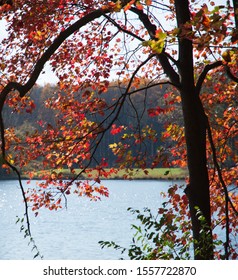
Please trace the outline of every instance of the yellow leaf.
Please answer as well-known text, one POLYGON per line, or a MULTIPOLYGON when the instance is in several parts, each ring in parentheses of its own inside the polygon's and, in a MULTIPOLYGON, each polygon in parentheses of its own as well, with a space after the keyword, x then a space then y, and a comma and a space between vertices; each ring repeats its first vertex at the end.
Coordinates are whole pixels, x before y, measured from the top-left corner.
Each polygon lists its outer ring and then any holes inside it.
POLYGON ((122 8, 121 3, 121 1, 117 1, 115 4, 114 8, 112 9, 116 12, 120 12, 122 8))
POLYGON ((112 143, 114 144, 109 144, 109 148, 111 148, 112 149, 117 147, 117 143, 112 143))
POLYGON ((163 32, 156 32, 156 38, 158 38, 158 40, 150 40, 142 42, 142 46, 148 46, 155 52, 159 54, 162 52, 165 44, 165 40, 167 36, 167 34, 163 32))

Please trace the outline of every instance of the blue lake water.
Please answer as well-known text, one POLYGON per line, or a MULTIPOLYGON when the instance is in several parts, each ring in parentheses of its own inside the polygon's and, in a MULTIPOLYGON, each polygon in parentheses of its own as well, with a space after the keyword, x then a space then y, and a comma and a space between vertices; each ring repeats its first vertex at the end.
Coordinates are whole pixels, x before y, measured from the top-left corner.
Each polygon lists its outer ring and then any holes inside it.
MULTIPOLYGON (((165 181, 133 181, 113 180, 104 182, 108 188, 110 194, 109 198, 104 198, 100 201, 96 202, 91 201, 86 198, 80 198, 74 195, 68 196, 68 208, 57 211, 41 210, 37 219, 31 213, 31 231, 36 243, 45 259, 76 259, 80 260, 95 259, 105 260, 112 259, 118 259, 121 257, 120 252, 107 248, 102 250, 97 242, 101 240, 108 241, 114 241, 123 246, 129 246, 132 237, 131 224, 135 223, 135 217, 130 214, 127 210, 128 206, 142 210, 145 206, 153 210, 155 214, 158 207, 160 207, 163 200, 160 192, 166 191, 172 183, 165 181)), ((19 233, 20 224, 16 224, 16 216, 23 217, 24 211, 21 194, 17 181, 0 181, 0 259, 32 259, 34 254, 31 251, 32 246, 28 246, 28 239, 24 239, 23 233, 19 233)), ((36 183, 32 181, 33 186, 36 183)))

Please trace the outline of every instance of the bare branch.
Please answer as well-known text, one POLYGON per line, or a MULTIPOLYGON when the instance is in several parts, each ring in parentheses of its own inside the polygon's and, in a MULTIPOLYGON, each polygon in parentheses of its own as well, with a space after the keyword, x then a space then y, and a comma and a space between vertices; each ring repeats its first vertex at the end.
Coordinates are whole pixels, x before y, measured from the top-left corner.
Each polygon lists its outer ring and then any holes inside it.
MULTIPOLYGON (((164 49, 163 52, 161 54, 157 54, 157 57, 161 65, 164 70, 165 74, 169 77, 170 81, 178 88, 180 87, 180 78, 178 74, 174 69, 172 65, 170 64, 169 59, 172 60, 177 66, 178 62, 175 60, 170 58, 172 57, 167 54, 167 52, 166 54, 164 49)), ((133 7, 131 7, 131 11, 138 15, 139 19, 140 19, 144 26, 147 30, 149 34, 152 39, 156 39, 155 36, 156 31, 157 27, 152 23, 151 22, 147 14, 146 15, 143 11, 133 7)))
POLYGON ((114 26, 118 28, 118 30, 119 30, 137 39, 142 42, 145 40, 143 39, 132 32, 128 30, 123 28, 114 20, 109 16, 105 14, 104 13, 104 17, 108 19, 108 21, 110 21, 114 26))
POLYGON ((175 85, 169 81, 161 81, 163 82, 154 83, 138 89, 134 90, 129 92, 128 95, 133 95, 133 94, 141 91, 146 90, 150 88, 155 87, 161 85, 171 85, 175 87, 177 86, 175 85))
POLYGON ((238 216, 238 212, 232 202, 229 196, 228 190, 222 175, 222 171, 219 165, 218 160, 216 154, 216 149, 213 141, 211 128, 208 119, 207 121, 207 125, 208 137, 209 141, 212 151, 213 160, 214 166, 216 169, 218 173, 218 176, 222 186, 225 196, 225 207, 226 227, 226 234, 225 251, 225 255, 226 259, 229 259, 230 252, 229 251, 230 235, 230 231, 229 226, 230 228, 229 217, 229 210, 228 206, 230 203, 232 210, 233 208, 234 213, 238 216))
POLYGON ((30 221, 28 213, 28 205, 27 200, 25 195, 25 191, 23 186, 20 173, 16 167, 14 166, 7 160, 5 148, 5 140, 4 133, 5 129, 4 128, 4 124, 2 115, 2 111, 0 111, 0 131, 2 143, 1 147, 2 151, 2 156, 4 161, 17 175, 18 180, 22 194, 25 208, 25 212, 27 228, 29 236, 31 236, 30 221))

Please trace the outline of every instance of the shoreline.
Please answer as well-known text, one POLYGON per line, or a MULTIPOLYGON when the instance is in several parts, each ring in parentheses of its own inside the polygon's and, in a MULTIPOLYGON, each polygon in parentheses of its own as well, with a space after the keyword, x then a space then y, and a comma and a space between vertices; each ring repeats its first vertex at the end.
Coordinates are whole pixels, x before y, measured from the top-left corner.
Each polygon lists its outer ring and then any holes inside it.
MULTIPOLYGON (((128 181, 143 181, 141 180, 148 181, 181 181, 186 179, 186 177, 170 177, 166 178, 162 177, 144 177, 136 178, 138 177, 132 178, 114 177, 112 178, 100 178, 101 181, 121 180, 128 181)), ((37 177, 30 178, 25 176, 21 176, 21 180, 26 180, 35 181, 40 180, 38 181, 43 181, 44 179, 37 177)), ((11 176, 13 177, 8 177, 0 178, 0 181, 9 181, 14 180, 18 181, 18 177, 16 176, 11 176)), ((93 180, 93 178, 81 177, 76 180, 93 180)), ((64 177, 60 179, 65 181, 73 179, 72 177, 70 178, 64 177)))
MULTIPOLYGON (((185 180, 188 175, 187 169, 177 168, 157 168, 152 170, 148 170, 148 173, 145 173, 144 170, 131 170, 131 173, 127 173, 123 170, 119 170, 117 174, 113 174, 108 177, 100 177, 100 179, 105 181, 110 180, 146 180, 150 181, 151 180, 170 181, 177 180, 175 181, 181 180, 185 180)), ((31 179, 27 174, 21 174, 21 180, 45 180, 41 177, 48 171, 42 171, 41 175, 36 173, 31 179)), ((10 174, 0 174, 0 181, 9 180, 18 180, 18 176, 12 173, 10 174)), ((62 175, 60 180, 72 180, 75 176, 65 170, 61 170, 62 175)), ((92 171, 91 176, 81 176, 76 180, 93 180, 94 176, 92 171)), ((54 174, 55 170, 50 173, 54 174)))

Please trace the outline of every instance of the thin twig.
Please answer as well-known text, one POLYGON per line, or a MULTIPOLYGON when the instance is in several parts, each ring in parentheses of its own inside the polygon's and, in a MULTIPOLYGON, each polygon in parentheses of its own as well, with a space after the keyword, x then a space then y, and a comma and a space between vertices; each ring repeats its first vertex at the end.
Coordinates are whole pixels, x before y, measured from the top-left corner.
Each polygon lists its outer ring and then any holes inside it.
POLYGON ((230 238, 229 237, 229 207, 228 206, 229 202, 231 206, 236 215, 238 215, 238 213, 233 204, 229 196, 229 195, 225 182, 223 178, 221 169, 218 162, 216 154, 216 149, 213 141, 211 129, 209 122, 207 120, 207 125, 208 137, 209 141, 212 151, 213 160, 215 168, 217 169, 219 179, 222 185, 225 196, 225 206, 226 226, 226 233, 225 252, 225 258, 228 259, 230 254, 229 249, 230 238))
POLYGON ((5 134, 4 136, 5 131, 3 118, 2 116, 2 112, 0 112, 0 124, 1 132, 0 130, 1 135, 2 143, 1 147, 2 155, 4 161, 17 175, 20 187, 22 194, 23 199, 25 208, 25 214, 26 218, 27 228, 29 235, 30 237, 31 235, 30 222, 29 218, 28 209, 28 205, 27 200, 25 195, 25 191, 23 186, 20 173, 16 167, 10 163, 7 159, 5 147, 5 134))

